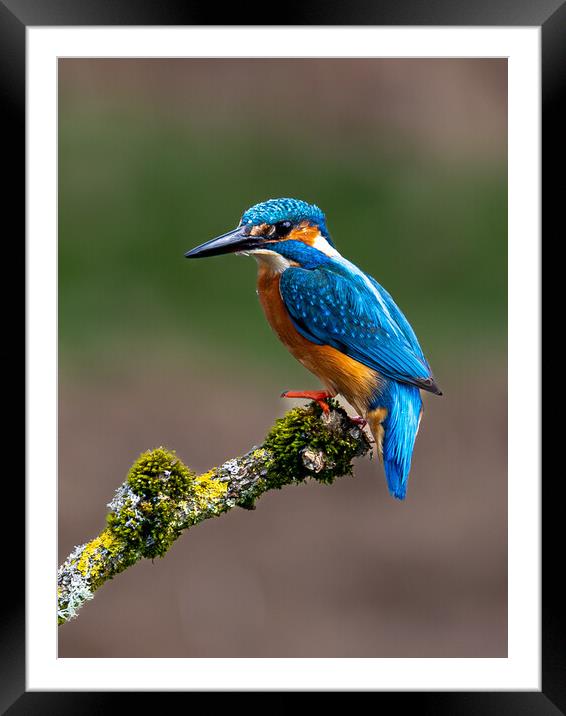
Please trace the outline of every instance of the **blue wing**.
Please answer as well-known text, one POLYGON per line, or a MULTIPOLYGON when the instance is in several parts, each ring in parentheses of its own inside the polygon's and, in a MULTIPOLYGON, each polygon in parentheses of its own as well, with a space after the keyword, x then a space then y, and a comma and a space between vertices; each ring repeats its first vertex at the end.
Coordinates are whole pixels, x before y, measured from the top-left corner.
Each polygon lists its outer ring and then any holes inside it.
POLYGON ((432 392, 439 392, 413 330, 389 294, 373 279, 358 271, 352 272, 345 266, 328 263, 312 270, 291 267, 282 273, 280 281, 280 293, 296 329, 308 340, 320 345, 329 345, 365 365, 394 380, 411 384, 432 392))

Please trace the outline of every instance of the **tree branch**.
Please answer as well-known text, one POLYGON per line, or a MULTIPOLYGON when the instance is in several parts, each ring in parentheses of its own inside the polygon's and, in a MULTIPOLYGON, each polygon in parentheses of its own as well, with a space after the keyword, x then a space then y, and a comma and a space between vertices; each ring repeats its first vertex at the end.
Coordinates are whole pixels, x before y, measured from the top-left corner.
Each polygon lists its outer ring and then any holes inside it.
POLYGON ((236 506, 254 510, 256 500, 265 492, 312 478, 330 485, 335 478, 352 473, 352 458, 367 454, 372 447, 365 433, 335 401, 329 401, 330 413, 324 414, 316 402, 304 408, 294 408, 276 422, 260 446, 201 475, 196 475, 179 460, 174 452, 162 447, 143 453, 132 466, 125 481, 118 489, 108 506, 107 525, 99 536, 87 543, 76 547, 58 570, 58 623, 62 624, 75 617, 83 604, 107 581, 141 559, 163 556, 183 531, 205 519, 218 516, 236 506))

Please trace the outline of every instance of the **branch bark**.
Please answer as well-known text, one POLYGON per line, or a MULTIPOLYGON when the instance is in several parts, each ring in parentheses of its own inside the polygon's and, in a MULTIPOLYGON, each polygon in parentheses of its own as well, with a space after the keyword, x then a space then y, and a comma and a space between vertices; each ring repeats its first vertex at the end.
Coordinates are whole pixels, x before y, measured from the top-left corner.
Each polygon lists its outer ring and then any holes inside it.
POLYGON ((330 412, 326 415, 314 401, 305 408, 294 408, 276 422, 261 445, 200 475, 196 475, 180 461, 174 452, 162 447, 143 453, 132 466, 124 483, 119 487, 110 503, 106 528, 93 540, 75 548, 58 570, 58 623, 62 624, 77 616, 79 609, 107 581, 141 559, 162 556, 183 531, 206 519, 218 516, 237 506, 254 510, 256 500, 267 491, 302 482, 310 478, 329 485, 338 477, 352 473, 351 459, 367 454, 372 448, 366 434, 335 401, 329 401, 330 412))

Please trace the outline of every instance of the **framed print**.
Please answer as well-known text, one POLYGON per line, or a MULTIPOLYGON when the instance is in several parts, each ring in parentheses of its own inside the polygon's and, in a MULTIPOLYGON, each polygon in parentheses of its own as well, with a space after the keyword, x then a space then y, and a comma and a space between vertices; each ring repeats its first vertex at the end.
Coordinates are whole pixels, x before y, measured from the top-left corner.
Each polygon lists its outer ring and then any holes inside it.
MULTIPOLYGON (((540 201, 541 172, 556 162, 552 121, 563 61, 565 7, 431 7, 317 9, 289 24, 209 25, 203 8, 143 7, 136 4, 31 3, 1 0, 6 116, 13 136, 12 177, 23 177, 25 156, 27 364, 26 597, 4 625, 2 706, 9 714, 107 710, 111 691, 373 691, 378 699, 411 698, 426 713, 559 713, 566 707, 561 623, 555 572, 545 567, 557 538, 557 504, 542 490, 540 462, 540 222, 555 210, 553 201, 540 201), (351 390, 338 377, 344 367, 322 378, 324 392, 300 364, 319 376, 301 341, 339 354, 382 379, 361 399, 362 373, 351 390), (347 323, 330 323, 336 295, 349 305, 347 323), (292 320, 285 329, 273 311, 281 300, 292 320), (228 253, 259 256, 258 308, 253 262, 228 253), (389 350, 375 354, 373 320, 389 350), (276 288, 266 288, 261 267, 268 261, 276 288), (334 401, 334 394, 348 395, 348 415, 334 401), (301 283, 316 270, 316 288, 301 283), (275 336, 299 359, 295 365, 275 336)), ((24 208, 22 182, 13 181, 9 203, 24 208)))

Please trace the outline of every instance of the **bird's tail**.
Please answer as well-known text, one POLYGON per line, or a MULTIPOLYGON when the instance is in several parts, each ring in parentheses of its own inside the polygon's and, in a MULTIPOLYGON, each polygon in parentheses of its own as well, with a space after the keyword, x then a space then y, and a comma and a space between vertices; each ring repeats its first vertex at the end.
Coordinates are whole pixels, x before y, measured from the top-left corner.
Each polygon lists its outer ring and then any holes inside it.
POLYGON ((389 490, 392 496, 401 500, 405 498, 413 450, 422 412, 422 402, 418 387, 390 380, 374 396, 367 415, 368 422, 376 441, 377 451, 383 463, 389 490))

